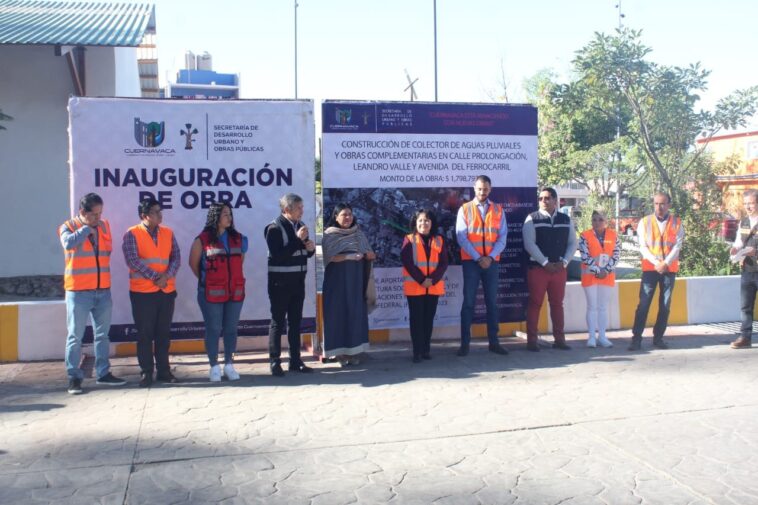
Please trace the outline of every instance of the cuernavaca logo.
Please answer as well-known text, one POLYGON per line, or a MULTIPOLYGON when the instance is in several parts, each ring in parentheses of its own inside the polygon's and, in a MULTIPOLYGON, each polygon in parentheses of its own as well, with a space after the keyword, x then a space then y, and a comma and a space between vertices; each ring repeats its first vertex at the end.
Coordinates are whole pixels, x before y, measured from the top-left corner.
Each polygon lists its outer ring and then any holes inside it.
POLYGON ((165 121, 142 122, 139 117, 134 117, 134 140, 143 148, 128 148, 124 149, 124 153, 130 156, 143 155, 162 156, 175 154, 175 149, 170 147, 159 148, 166 138, 165 133, 165 121))
POLYGON ((351 121, 352 113, 352 109, 343 109, 337 108, 335 114, 335 118, 337 122, 341 125, 348 125, 351 121))
POLYGON ((140 118, 134 118, 134 133, 135 139, 140 146, 148 148, 154 148, 161 145, 165 138, 165 122, 153 122, 147 123, 140 121, 140 118))
POLYGON ((193 148, 192 144, 195 140, 192 136, 199 133, 197 129, 192 127, 192 123, 185 123, 185 129, 180 130, 180 135, 185 136, 185 150, 192 150, 193 148))

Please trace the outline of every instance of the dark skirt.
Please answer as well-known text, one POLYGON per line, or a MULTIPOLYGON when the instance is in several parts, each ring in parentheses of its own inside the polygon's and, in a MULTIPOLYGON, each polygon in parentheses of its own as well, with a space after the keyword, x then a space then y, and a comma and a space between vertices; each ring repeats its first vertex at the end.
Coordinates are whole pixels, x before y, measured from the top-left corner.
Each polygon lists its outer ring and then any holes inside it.
POLYGON ((330 262, 325 269, 323 287, 324 356, 329 358, 341 355, 353 355, 363 352, 368 349, 368 316, 365 296, 364 261, 330 262))

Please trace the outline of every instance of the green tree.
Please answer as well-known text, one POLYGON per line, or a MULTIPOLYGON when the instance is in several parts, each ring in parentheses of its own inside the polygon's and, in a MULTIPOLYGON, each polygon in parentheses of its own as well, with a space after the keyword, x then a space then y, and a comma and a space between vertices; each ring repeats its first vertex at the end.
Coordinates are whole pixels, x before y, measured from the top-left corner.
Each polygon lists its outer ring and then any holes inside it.
POLYGON ((697 63, 682 67, 657 64, 649 59, 652 49, 643 44, 640 31, 622 28, 613 35, 596 33, 593 39, 577 52, 573 63, 573 79, 566 85, 543 79, 536 102, 540 109, 540 178, 546 182, 557 183, 572 181, 583 183, 600 197, 608 197, 613 182, 618 183, 618 189, 648 199, 653 190, 663 190, 671 195, 673 206, 684 221, 688 236, 682 255, 682 271, 686 274, 724 273, 730 270, 723 243, 718 243, 713 236, 713 210, 720 208, 721 194, 714 177, 723 167, 717 166, 705 151, 709 140, 721 130, 744 127, 758 109, 758 86, 736 91, 718 102, 714 110, 708 111, 696 108, 701 92, 706 89, 709 73, 697 63))

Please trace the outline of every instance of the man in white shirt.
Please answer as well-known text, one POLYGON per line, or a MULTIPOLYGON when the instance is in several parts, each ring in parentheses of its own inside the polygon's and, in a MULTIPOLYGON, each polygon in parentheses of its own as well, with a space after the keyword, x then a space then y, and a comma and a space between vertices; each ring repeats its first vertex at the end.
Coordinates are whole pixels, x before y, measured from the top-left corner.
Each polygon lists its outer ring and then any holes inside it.
POLYGON ((756 292, 758 288, 758 263, 756 259, 756 251, 758 244, 758 190, 750 189, 743 192, 743 203, 747 216, 741 220, 738 232, 730 253, 733 257, 739 253, 741 266, 741 326, 740 337, 731 343, 731 347, 735 349, 751 348, 752 342, 752 329, 756 292))
POLYGON ((670 214, 671 199, 667 193, 657 192, 653 198, 654 213, 645 217, 640 221, 637 231, 640 253, 642 257, 642 273, 639 296, 639 303, 636 310, 632 334, 632 341, 628 349, 632 351, 641 350, 642 336, 650 307, 657 287, 660 286, 661 294, 659 300, 658 315, 653 330, 653 346, 660 349, 667 349, 668 345, 664 342, 663 337, 667 327, 673 291, 679 264, 678 260, 684 238, 684 229, 680 218, 670 214))

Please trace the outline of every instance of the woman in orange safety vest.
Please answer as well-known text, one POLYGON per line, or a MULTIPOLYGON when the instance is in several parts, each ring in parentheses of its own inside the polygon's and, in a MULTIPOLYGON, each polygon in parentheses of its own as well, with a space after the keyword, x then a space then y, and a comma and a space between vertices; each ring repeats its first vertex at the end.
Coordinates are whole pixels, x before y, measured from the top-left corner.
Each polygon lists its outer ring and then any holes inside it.
POLYGON ((608 323, 608 307, 615 282, 615 267, 619 259, 621 244, 615 231, 606 227, 606 219, 602 212, 595 210, 592 214, 592 227, 581 233, 578 247, 580 251, 582 262, 581 267, 582 271, 581 280, 587 302, 587 309, 586 318, 588 329, 587 347, 593 347, 599 345, 603 347, 613 347, 611 343, 606 336, 606 330, 608 323))
POLYGON ((439 299, 445 292, 443 278, 448 265, 448 257, 444 237, 438 233, 437 219, 432 209, 418 209, 410 222, 411 233, 405 236, 401 251, 401 258, 403 277, 403 290, 408 302, 410 330, 413 350, 413 362, 417 363, 424 359, 430 359, 430 343, 433 330, 433 323, 439 299))
POLYGON ((230 381, 238 380, 240 376, 233 366, 233 357, 236 350, 238 325, 245 295, 245 279, 243 269, 244 258, 248 248, 248 239, 235 229, 231 207, 224 203, 214 203, 209 206, 205 228, 193 242, 189 258, 189 265, 198 280, 198 289, 197 298, 205 323, 205 346, 210 366, 209 377, 210 382, 220 382, 223 374, 230 381), (219 336, 223 336, 224 348, 224 365, 222 370, 218 363, 219 336))

